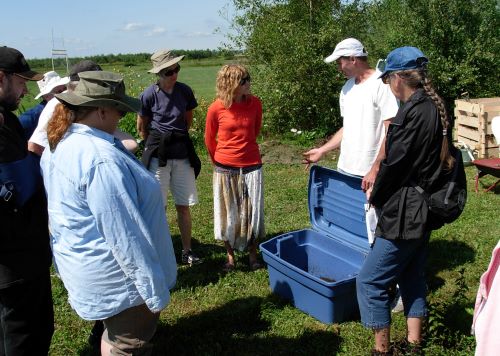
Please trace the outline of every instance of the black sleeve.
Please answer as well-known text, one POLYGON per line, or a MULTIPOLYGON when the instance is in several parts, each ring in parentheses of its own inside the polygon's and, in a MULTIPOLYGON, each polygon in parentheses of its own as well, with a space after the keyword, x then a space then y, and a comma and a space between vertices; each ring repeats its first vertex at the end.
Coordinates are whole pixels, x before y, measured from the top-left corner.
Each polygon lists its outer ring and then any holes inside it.
POLYGON ((24 158, 27 153, 27 144, 22 126, 16 116, 10 112, 6 111, 2 109, 1 111, 4 118, 3 124, 0 124, 0 163, 16 161, 24 158))

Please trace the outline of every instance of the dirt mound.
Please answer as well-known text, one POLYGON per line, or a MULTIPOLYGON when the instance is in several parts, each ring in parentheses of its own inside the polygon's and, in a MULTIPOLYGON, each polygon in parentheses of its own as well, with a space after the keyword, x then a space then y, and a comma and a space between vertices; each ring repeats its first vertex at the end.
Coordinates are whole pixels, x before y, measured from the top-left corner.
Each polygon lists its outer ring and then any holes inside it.
POLYGON ((270 140, 260 144, 260 150, 262 158, 263 163, 272 163, 295 164, 300 164, 302 159, 302 153, 304 150, 298 147, 282 143, 275 140, 270 140))

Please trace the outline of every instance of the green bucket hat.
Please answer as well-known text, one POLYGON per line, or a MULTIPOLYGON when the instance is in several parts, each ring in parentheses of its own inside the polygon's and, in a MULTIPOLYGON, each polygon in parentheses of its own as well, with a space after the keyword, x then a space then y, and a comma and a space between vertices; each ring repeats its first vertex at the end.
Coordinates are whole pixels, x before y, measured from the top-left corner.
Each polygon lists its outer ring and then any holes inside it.
POLYGON ((122 76, 115 73, 103 71, 87 71, 78 73, 80 78, 79 82, 74 90, 55 95, 57 99, 71 106, 98 107, 111 107, 123 112, 137 112, 141 109, 141 104, 139 100, 125 94, 125 85, 122 76))

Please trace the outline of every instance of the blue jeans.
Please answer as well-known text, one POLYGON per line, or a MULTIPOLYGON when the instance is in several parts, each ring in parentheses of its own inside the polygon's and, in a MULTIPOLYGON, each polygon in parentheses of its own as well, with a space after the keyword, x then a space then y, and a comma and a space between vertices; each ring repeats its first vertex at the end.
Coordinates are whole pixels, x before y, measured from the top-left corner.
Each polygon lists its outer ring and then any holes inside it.
POLYGON ((425 267, 428 251, 429 232, 420 239, 410 240, 388 240, 380 237, 376 238, 374 244, 365 261, 356 280, 357 296, 361 317, 361 322, 365 327, 373 329, 382 329, 390 326, 391 318, 390 298, 388 292, 389 287, 398 282, 404 307, 405 317, 422 317, 427 316, 425 272, 425 267))

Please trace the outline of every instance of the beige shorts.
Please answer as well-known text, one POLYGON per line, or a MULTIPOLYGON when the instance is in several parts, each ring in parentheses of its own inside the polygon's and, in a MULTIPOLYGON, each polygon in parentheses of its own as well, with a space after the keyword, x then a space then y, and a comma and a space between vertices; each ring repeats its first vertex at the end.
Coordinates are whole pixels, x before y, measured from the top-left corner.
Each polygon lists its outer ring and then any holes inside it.
POLYGON ((164 205, 166 206, 167 203, 168 191, 171 191, 176 205, 185 206, 191 206, 198 203, 198 196, 196 186, 194 170, 188 159, 168 159, 165 167, 158 167, 158 158, 152 157, 149 166, 149 171, 155 174, 155 176, 160 183, 163 193, 164 205))
POLYGON ((151 312, 144 303, 141 305, 129 308, 116 315, 104 320, 105 330, 102 337, 104 341, 112 346, 112 354, 121 355, 151 355, 153 345, 150 342, 155 333, 160 314, 151 312))

